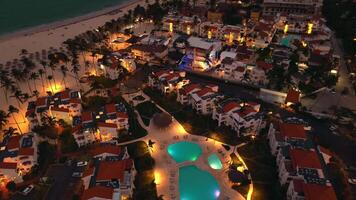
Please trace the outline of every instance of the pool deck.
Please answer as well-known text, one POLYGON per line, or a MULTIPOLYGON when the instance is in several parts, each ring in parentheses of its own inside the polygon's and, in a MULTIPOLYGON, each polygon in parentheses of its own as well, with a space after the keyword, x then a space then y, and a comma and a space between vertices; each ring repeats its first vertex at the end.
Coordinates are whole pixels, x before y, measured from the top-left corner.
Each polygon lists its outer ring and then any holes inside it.
POLYGON ((153 146, 151 153, 155 161, 155 172, 158 195, 163 195, 163 199, 179 199, 179 186, 178 182, 179 172, 179 166, 195 165, 201 169, 209 172, 215 177, 219 184, 221 192, 219 199, 227 199, 226 197, 232 200, 241 200, 245 199, 240 193, 230 188, 230 184, 227 176, 221 176, 223 171, 225 173, 228 167, 229 154, 233 152, 233 147, 230 151, 226 151, 219 142, 210 139, 208 140, 204 137, 192 135, 188 134, 180 124, 175 119, 169 128, 162 129, 158 129, 151 124, 147 129, 149 133, 147 140, 149 139, 156 142, 153 146), (167 151, 168 146, 173 143, 179 142, 182 141, 188 141, 199 144, 202 149, 202 154, 197 161, 191 162, 176 163, 170 156, 167 151), (208 161, 208 157, 214 153, 219 157, 223 165, 223 169, 217 170, 210 168, 208 161))

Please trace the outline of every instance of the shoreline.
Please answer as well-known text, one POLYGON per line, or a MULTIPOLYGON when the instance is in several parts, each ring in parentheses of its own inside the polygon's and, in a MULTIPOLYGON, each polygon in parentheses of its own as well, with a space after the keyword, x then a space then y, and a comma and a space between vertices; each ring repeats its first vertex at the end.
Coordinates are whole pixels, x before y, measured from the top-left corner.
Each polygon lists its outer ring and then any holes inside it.
POLYGON ((26 28, 13 32, 3 34, 5 35, 0 35, 0 42, 18 37, 25 36, 30 36, 37 33, 46 31, 50 31, 51 29, 55 29, 81 22, 88 20, 105 15, 111 15, 113 12, 112 16, 122 12, 121 9, 125 8, 137 3, 141 2, 143 0, 129 0, 127 1, 119 4, 115 6, 108 7, 97 11, 90 12, 86 14, 73 17, 70 18, 60 19, 57 21, 52 22, 45 24, 38 25, 31 27, 26 28))

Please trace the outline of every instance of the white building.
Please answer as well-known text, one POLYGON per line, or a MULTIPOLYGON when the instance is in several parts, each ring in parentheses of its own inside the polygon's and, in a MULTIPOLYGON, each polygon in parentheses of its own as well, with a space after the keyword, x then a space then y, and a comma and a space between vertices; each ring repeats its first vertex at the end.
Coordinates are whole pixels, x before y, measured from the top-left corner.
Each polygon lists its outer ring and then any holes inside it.
POLYGON ((212 113, 215 105, 215 102, 220 99, 224 96, 218 93, 218 87, 216 86, 207 86, 201 89, 201 90, 191 94, 189 98, 190 104, 191 102, 192 107, 197 113, 205 115, 208 114, 212 113))
POLYGON ((291 181, 288 187, 287 192, 287 200, 317 200, 321 199, 330 200, 337 200, 337 198, 334 190, 330 183, 324 184, 308 183, 303 180, 295 179, 291 181))
POLYGON ((194 93, 201 90, 201 86, 200 85, 195 83, 192 83, 185 86, 179 90, 177 90, 177 101, 181 103, 182 104, 187 105, 185 104, 190 104, 189 100, 189 96, 194 93))
POLYGON ((189 80, 184 78, 185 76, 185 72, 181 72, 168 70, 162 70, 157 72, 153 72, 148 78, 148 85, 151 87, 158 89, 163 93, 165 94, 177 91, 178 90, 189 83, 189 80))

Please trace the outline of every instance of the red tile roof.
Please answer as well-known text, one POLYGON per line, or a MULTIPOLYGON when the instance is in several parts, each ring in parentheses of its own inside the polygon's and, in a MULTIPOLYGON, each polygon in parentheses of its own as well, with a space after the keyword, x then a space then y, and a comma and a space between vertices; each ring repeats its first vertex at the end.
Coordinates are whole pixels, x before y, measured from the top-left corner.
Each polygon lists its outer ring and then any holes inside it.
POLYGON ((330 156, 334 155, 333 154, 330 150, 321 146, 318 146, 318 147, 320 151, 321 152, 330 156))
POLYGON ((295 103, 293 104, 299 103, 300 99, 300 92, 296 91, 297 90, 290 89, 287 94, 285 102, 287 103, 288 102, 295 103))
POLYGON ((99 127, 104 127, 113 128, 117 128, 117 124, 112 123, 98 122, 97 125, 99 127))
POLYGON ((201 97, 211 92, 213 92, 211 88, 208 88, 206 87, 197 92, 195 93, 200 97, 201 97))
POLYGON ((15 149, 20 147, 20 142, 21 136, 14 136, 10 137, 10 138, 6 146, 8 151, 9 150, 15 149))
POLYGON ((83 192, 81 200, 88 200, 96 197, 99 198, 108 199, 112 199, 114 191, 114 189, 110 187, 100 186, 95 186, 93 187, 88 189, 83 192))
POLYGON ((231 102, 227 103, 227 104, 222 107, 224 108, 222 108, 224 113, 226 113, 236 108, 240 107, 240 105, 236 102, 231 102))
POLYGON ((293 179, 293 181, 294 191, 298 193, 302 193, 303 191, 303 187, 304 181, 302 180, 297 179, 293 179))
POLYGON ((311 184, 305 184, 307 183, 303 184, 303 188, 305 199, 306 200, 337 200, 337 198, 334 190, 333 187, 325 185, 311 184))
POLYGON ((34 155, 34 148, 20 148, 18 154, 21 155, 34 155))
POLYGON ((280 132, 282 136, 286 139, 287 138, 294 138, 307 139, 306 131, 304 130, 304 126, 299 124, 295 124, 281 123, 280 125, 279 123, 280 132))
POLYGON ((101 181, 115 179, 119 179, 117 180, 123 181, 124 175, 124 171, 129 170, 133 167, 133 160, 131 159, 124 159, 126 160, 114 161, 104 161, 100 162, 96 178, 97 181, 101 181))
POLYGON ((83 112, 81 116, 82 123, 83 122, 92 121, 93 120, 92 113, 90 112, 83 112))
POLYGON ((47 99, 47 97, 40 97, 36 100, 36 104, 35 102, 36 106, 42 106, 46 105, 47 99))
POLYGON ((258 67, 266 71, 266 70, 270 70, 273 66, 272 64, 264 62, 265 61, 257 61, 256 63, 257 67, 258 67))
POLYGON ((64 90, 66 91, 63 91, 59 93, 61 100, 69 99, 70 97, 69 90, 64 90))
POLYGON ((77 98, 72 98, 71 100, 70 98, 70 103, 77 104, 81 104, 81 99, 77 98))
POLYGON ((249 106, 245 106, 238 111, 237 112, 239 116, 243 118, 244 117, 252 113, 256 112, 256 111, 253 107, 249 106))
POLYGON ((17 163, 4 162, 0 162, 0 169, 16 169, 17 167, 17 163))
POLYGON ((59 107, 51 107, 51 111, 63 112, 67 112, 68 114, 69 110, 70 109, 59 107))
POLYGON ((111 103, 113 104, 106 104, 104 108, 105 108, 106 113, 111 114, 111 113, 115 113, 116 112, 116 108, 115 104, 111 103))
POLYGON ((118 155, 121 153, 121 148, 119 146, 113 145, 101 145, 96 147, 90 151, 94 154, 92 155, 95 156, 105 153, 113 154, 118 155))
POLYGON ((82 125, 77 125, 72 128, 72 133, 75 134, 79 131, 80 131, 82 127, 80 126, 82 125))
POLYGON ((197 89, 201 86, 198 84, 190 84, 181 89, 180 93, 183 95, 187 95, 188 94, 196 89, 197 89))
POLYGON ((314 151, 305 150, 297 149, 291 149, 290 151, 290 155, 294 168, 298 167, 303 168, 321 169, 321 164, 318 156, 316 152, 314 151))
POLYGON ((123 118, 128 119, 128 114, 124 112, 117 112, 116 115, 117 113, 117 118, 123 118))
POLYGON ((88 168, 84 170, 83 175, 83 177, 92 176, 94 173, 94 169, 96 168, 92 167, 88 167, 88 168))

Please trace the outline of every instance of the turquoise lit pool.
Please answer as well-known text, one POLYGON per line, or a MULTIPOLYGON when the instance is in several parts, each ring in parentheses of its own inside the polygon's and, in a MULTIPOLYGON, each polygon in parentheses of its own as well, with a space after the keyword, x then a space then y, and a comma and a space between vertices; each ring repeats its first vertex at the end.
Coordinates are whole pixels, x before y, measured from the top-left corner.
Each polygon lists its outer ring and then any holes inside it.
POLYGON ((222 169, 223 167, 222 163, 218 156, 215 154, 213 154, 209 156, 208 159, 209 166, 213 169, 218 170, 222 169))
POLYGON ((218 183, 216 179, 208 172, 200 169, 194 165, 180 167, 179 172, 179 184, 180 200, 217 200, 220 195, 220 188, 218 183))
POLYGON ((168 146, 167 150, 170 156, 178 163, 180 163, 188 161, 196 161, 202 153, 202 150, 198 144, 190 142, 184 141, 176 143, 175 143, 168 146))
POLYGON ((293 40, 298 39, 300 39, 300 36, 296 35, 295 35, 290 34, 286 36, 281 39, 280 44, 285 46, 290 47, 290 46, 293 41, 293 40))

